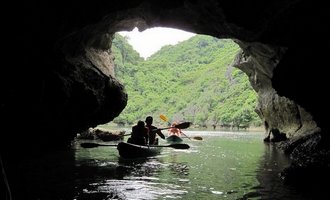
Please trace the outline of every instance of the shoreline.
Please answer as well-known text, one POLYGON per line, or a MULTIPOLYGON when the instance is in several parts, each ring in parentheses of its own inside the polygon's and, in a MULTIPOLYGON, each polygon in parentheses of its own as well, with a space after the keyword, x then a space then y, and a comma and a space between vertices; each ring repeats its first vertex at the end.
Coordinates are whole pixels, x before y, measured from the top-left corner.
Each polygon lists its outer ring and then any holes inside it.
MULTIPOLYGON (((214 129, 210 127, 208 128, 198 128, 190 127, 183 130, 200 131, 223 131, 240 132, 262 132, 266 133, 265 130, 266 129, 262 126, 258 127, 250 127, 246 129, 239 129, 241 130, 226 128, 218 128, 218 127, 214 129)), ((132 127, 126 126, 119 126, 112 124, 102 124, 104 125, 100 125, 96 127, 101 128, 109 130, 122 130, 126 129, 127 130, 131 130, 132 127)))

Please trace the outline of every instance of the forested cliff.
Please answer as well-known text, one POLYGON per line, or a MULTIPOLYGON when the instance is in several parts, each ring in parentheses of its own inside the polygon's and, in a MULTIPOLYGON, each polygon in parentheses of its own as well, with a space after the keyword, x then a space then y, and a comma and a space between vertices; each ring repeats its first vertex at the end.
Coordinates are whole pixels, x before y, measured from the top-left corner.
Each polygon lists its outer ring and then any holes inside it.
POLYGON ((128 39, 116 33, 113 41, 112 50, 115 56, 115 74, 118 79, 123 82, 129 97, 127 106, 124 110, 113 122, 127 124, 135 123, 138 119, 143 119, 148 115, 155 115, 164 114, 168 116, 173 120, 183 120, 190 121, 197 125, 204 126, 214 125, 241 127, 256 126, 260 125, 260 120, 254 110, 256 106, 257 97, 248 80, 247 75, 238 69, 233 67, 233 61, 240 49, 237 44, 231 40, 223 39, 219 39, 209 36, 201 35, 197 35, 187 40, 174 45, 164 46, 157 52, 145 60, 139 56, 139 55, 128 42, 128 39))

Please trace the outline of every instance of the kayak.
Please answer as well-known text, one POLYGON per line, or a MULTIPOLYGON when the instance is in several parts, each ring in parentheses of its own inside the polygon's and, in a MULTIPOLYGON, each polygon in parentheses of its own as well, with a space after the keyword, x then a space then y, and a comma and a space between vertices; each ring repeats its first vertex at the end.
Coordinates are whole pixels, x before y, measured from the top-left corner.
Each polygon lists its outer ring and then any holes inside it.
POLYGON ((123 158, 134 158, 149 157, 154 156, 160 154, 162 147, 153 146, 151 147, 149 146, 137 145, 125 142, 119 142, 117 146, 117 151, 118 149, 119 155, 123 158))
POLYGON ((176 135, 171 135, 167 137, 166 140, 168 143, 179 143, 183 141, 184 140, 180 137, 176 135))

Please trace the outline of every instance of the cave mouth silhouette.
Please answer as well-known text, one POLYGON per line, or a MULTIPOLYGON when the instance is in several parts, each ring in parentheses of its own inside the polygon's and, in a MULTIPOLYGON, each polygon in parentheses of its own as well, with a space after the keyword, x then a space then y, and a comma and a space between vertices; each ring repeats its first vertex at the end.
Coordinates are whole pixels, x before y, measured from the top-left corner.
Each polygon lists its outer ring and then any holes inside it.
MULTIPOLYGON (((1 118, 4 125, 4 135, 0 142, 1 155, 4 162, 13 167, 10 174, 13 182, 18 183, 16 152, 26 152, 26 158, 33 156, 29 151, 46 154, 59 147, 68 145, 77 132, 113 120, 125 108, 127 96, 122 90, 122 86, 108 75, 106 68, 96 67, 105 64, 100 58, 108 53, 113 33, 123 30, 132 30, 135 26, 142 30, 151 27, 161 26, 177 28, 195 33, 208 35, 220 38, 231 38, 237 42, 244 52, 239 61, 242 70, 246 70, 255 84, 265 81, 273 86, 280 96, 289 98, 301 106, 305 111, 291 107, 297 111, 291 114, 303 114, 308 111, 321 131, 321 136, 312 131, 306 131, 307 136, 293 142, 290 151, 295 153, 292 157, 296 159, 295 169, 287 171, 295 172, 294 177, 303 176, 324 169, 324 176, 329 172, 329 129, 327 115, 328 98, 324 96, 327 90, 328 71, 326 71, 328 52, 321 50, 329 44, 329 12, 325 1, 314 4, 308 1, 280 1, 272 0, 261 3, 254 1, 244 2, 228 0, 222 1, 152 1, 143 0, 139 1, 104 1, 97 3, 66 1, 65 3, 32 1, 16 4, 13 14, 22 23, 12 22, 8 16, 8 22, 15 25, 17 36, 11 41, 19 41, 9 65, 3 68, 1 90, 4 94, 0 100, 1 118), (32 130, 33 137, 25 131, 13 129, 17 127, 32 130), (259 72, 260 77, 252 78, 253 73, 249 69, 259 72)), ((270 119, 283 121, 280 115, 273 115, 270 119)), ((298 124, 299 120, 292 120, 289 124, 298 124)), ((274 109, 280 109, 284 107, 273 106, 274 109)), ((309 118, 300 117, 300 119, 309 120, 309 118)))

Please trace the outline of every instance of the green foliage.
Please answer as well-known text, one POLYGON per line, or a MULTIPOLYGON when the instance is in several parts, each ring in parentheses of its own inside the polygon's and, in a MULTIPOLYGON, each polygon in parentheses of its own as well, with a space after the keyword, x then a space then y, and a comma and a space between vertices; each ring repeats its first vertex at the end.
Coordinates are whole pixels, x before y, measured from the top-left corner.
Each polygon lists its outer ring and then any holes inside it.
POLYGON ((174 46, 170 45, 165 46, 145 61, 139 55, 128 43, 126 39, 117 33, 113 42, 112 50, 115 55, 116 73, 117 78, 124 84, 129 98, 127 107, 124 110, 114 121, 129 124, 135 123, 138 120, 144 119, 147 115, 151 115, 155 116, 155 121, 159 121, 158 117, 161 113, 175 120, 191 121, 196 124, 204 125, 217 124, 231 124, 235 126, 248 126, 252 124, 259 123, 260 120, 254 110, 257 100, 256 94, 250 85, 248 78, 243 72, 238 69, 232 67, 232 63, 239 50, 238 45, 231 40, 214 38, 209 36, 197 35, 174 46))

